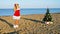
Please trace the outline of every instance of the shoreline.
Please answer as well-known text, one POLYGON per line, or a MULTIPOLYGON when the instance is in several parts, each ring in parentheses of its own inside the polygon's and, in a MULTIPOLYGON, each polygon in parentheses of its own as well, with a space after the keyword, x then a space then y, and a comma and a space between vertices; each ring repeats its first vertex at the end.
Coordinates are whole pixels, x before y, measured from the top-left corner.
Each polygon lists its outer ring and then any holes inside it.
MULTIPOLYGON (((28 15, 45 15, 45 14, 28 14, 28 15)), ((50 13, 50 14, 60 14, 60 13, 50 13)), ((13 15, 5 15, 5 16, 13 16, 13 15)), ((21 15, 21 16, 25 16, 25 15, 21 15)), ((0 15, 0 17, 2 16, 0 15)), ((4 15, 2 15, 3 17, 4 15)), ((27 16, 27 15, 26 16, 27 16)))

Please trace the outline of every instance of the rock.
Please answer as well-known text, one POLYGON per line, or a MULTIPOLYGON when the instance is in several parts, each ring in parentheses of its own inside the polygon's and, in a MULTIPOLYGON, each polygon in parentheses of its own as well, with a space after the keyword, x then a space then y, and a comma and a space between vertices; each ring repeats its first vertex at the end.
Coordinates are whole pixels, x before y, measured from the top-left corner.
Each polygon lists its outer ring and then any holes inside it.
POLYGON ((45 24, 49 24, 51 22, 45 22, 45 24))
POLYGON ((53 22, 45 22, 45 24, 53 24, 53 22))
POLYGON ((50 24, 53 24, 53 22, 50 22, 50 24))

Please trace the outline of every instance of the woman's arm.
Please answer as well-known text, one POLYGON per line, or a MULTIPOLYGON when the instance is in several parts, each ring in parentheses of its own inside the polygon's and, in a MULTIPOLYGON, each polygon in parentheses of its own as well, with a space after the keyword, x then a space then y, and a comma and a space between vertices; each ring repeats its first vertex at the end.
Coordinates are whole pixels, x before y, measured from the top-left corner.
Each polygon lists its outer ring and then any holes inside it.
POLYGON ((14 6, 14 11, 15 13, 16 9, 14 6))

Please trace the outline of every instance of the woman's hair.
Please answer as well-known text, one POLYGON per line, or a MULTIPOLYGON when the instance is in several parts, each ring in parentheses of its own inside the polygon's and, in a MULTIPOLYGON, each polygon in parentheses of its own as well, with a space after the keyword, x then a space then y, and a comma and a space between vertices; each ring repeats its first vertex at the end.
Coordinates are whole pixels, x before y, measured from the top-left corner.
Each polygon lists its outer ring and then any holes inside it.
POLYGON ((17 8, 17 5, 15 4, 14 3, 14 8, 18 9, 17 8))
POLYGON ((15 3, 14 6, 14 11, 16 11, 17 7, 15 3))
POLYGON ((19 8, 19 4, 14 4, 14 11, 17 11, 15 10, 19 8))
POLYGON ((17 8, 20 8, 19 5, 20 4, 17 4, 17 8))

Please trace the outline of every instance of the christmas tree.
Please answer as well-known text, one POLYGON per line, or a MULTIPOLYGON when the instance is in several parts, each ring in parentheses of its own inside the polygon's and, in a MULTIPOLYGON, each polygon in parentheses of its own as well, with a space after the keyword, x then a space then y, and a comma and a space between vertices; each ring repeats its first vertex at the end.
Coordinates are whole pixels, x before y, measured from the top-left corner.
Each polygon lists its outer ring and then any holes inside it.
POLYGON ((44 18, 43 19, 44 22, 48 21, 46 22, 51 21, 52 21, 52 18, 49 12, 49 8, 47 8, 47 11, 44 18))

